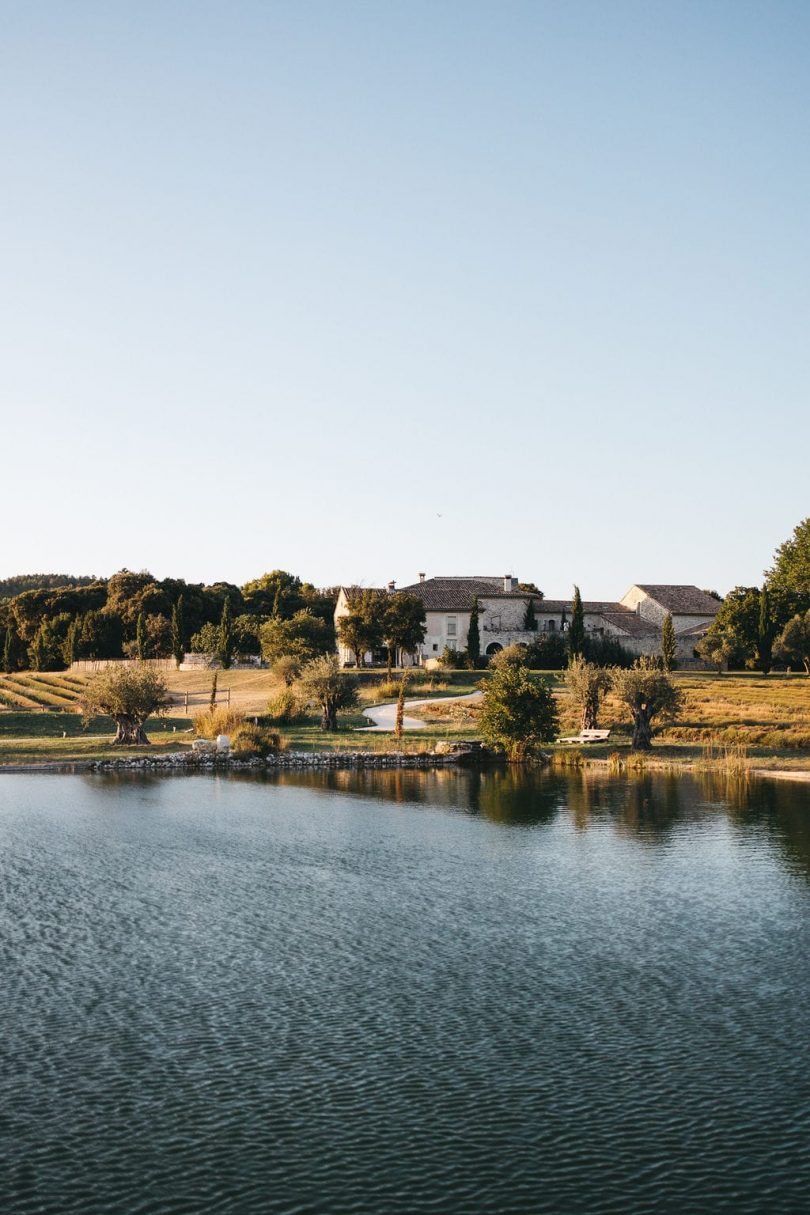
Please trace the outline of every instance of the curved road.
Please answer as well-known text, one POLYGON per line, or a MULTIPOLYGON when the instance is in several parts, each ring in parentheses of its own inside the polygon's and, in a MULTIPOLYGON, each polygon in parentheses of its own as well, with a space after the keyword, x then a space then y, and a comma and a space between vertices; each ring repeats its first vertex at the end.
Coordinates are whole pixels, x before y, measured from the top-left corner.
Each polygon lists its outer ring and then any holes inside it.
MULTIPOLYGON (((408 715, 407 711, 425 704, 461 702, 480 699, 483 695, 480 690, 472 693, 459 696, 426 698, 414 700, 405 700, 405 707, 406 712, 403 721, 403 730, 414 730, 423 728, 426 724, 424 720, 408 715)), ((363 715, 373 723, 369 726, 358 728, 363 732, 391 732, 395 729, 397 704, 393 703, 374 706, 363 710, 363 715)))

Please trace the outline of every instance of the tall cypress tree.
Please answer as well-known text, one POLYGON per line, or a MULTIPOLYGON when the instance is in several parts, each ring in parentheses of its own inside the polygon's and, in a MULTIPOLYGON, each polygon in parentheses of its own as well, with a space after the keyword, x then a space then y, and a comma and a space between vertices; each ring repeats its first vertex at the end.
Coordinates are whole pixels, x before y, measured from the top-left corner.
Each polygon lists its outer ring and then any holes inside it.
POLYGON ((70 668, 73 662, 77 659, 78 655, 81 631, 81 617, 77 615, 73 619, 68 628, 62 648, 62 653, 66 667, 70 668))
POLYGON ((537 631, 537 619, 533 599, 530 598, 527 603, 523 623, 523 630, 531 632, 537 631))
POLYGON ((231 667, 233 656, 233 633, 230 604, 228 597, 224 600, 219 629, 219 638, 218 657, 224 670, 231 667))
POLYGON ((772 654, 774 635, 774 629, 771 614, 770 603, 767 585, 763 585, 760 592, 757 646, 757 665, 762 673, 768 673, 772 665, 772 654))
POLYGON ((467 659, 471 668, 475 668, 480 658, 480 640, 479 617, 479 609, 478 598, 474 596, 471 612, 470 620, 467 637, 467 659))
POLYGON ((183 597, 181 593, 173 607, 171 619, 171 650, 178 670, 183 660, 185 651, 184 642, 183 597))
POLYGON ((661 646, 661 658, 664 671, 670 672, 676 668, 676 639, 672 615, 668 611, 662 623, 661 646))
POLYGON ((22 654, 23 648, 18 635, 14 621, 10 619, 7 626, 4 643, 2 661, 2 668, 5 673, 13 673, 19 670, 22 664, 22 654))
POLYGON ((136 655, 139 661, 145 660, 147 656, 147 636, 144 616, 142 612, 138 614, 136 625, 136 655))
POLYGON ((570 657, 584 656, 586 639, 585 635, 584 612, 579 587, 575 585, 571 613, 571 620, 568 632, 568 649, 570 657))

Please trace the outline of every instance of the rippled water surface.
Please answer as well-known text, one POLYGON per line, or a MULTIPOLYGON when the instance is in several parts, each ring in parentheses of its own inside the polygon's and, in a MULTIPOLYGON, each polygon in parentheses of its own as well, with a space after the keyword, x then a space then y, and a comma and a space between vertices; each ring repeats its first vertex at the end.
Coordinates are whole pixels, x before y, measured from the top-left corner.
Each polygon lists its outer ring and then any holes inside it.
POLYGON ((735 790, 664 778, 633 781, 439 772, 245 779, 0 776, 0 1084, 0 1212, 147 1215, 272 1212, 304 1215, 510 1213, 798 1212, 810 1209, 810 787, 770 784, 735 790))

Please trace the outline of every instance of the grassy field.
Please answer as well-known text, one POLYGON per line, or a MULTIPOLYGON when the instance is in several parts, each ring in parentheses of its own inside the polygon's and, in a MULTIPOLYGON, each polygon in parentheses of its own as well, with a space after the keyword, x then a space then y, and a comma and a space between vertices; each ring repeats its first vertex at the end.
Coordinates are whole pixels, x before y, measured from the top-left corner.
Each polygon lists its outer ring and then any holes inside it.
MULTIPOLYGON (((662 730, 655 740, 654 754, 658 760, 680 763, 703 759, 708 749, 745 748, 753 763, 763 767, 810 767, 810 679, 800 675, 723 675, 682 673, 675 677, 685 697, 679 720, 662 730)), ((0 677, 0 764, 98 758, 121 753, 108 744, 114 730, 110 719, 98 718, 83 726, 76 703, 85 679, 67 674, 24 673, 0 677)), ((426 720, 426 729, 409 732, 399 744, 390 734, 357 732, 365 722, 360 712, 345 717, 337 735, 324 735, 314 714, 280 731, 286 746, 296 750, 348 749, 417 751, 432 748, 439 739, 476 738, 478 710, 475 705, 450 706, 439 703, 417 714, 426 720)), ((166 717, 149 722, 148 732, 154 746, 143 753, 181 749, 191 744, 191 716, 207 706, 211 685, 211 672, 168 672, 167 683, 177 702, 166 717), (184 708, 185 692, 191 694, 188 715, 184 708)), ((218 677, 219 700, 230 689, 230 707, 248 716, 262 715, 278 687, 270 671, 219 671, 218 677)), ((408 681, 407 696, 412 699, 464 695, 475 690, 482 672, 414 673, 408 681)), ((629 746, 630 730, 626 712, 611 698, 607 699, 600 724, 612 728, 609 743, 585 749, 586 758, 600 759, 629 746)), ((384 671, 368 671, 360 674, 361 707, 395 699, 398 689, 397 673, 389 685, 384 671)), ((545 673, 558 695, 562 733, 575 733, 578 726, 576 713, 555 673, 545 673)))

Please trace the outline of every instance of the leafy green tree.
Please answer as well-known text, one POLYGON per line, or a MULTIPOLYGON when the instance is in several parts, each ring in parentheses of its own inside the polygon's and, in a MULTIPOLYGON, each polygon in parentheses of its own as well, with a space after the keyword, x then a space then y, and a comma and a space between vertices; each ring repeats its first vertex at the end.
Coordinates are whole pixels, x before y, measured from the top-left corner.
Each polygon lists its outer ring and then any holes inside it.
POLYGON ((709 661, 717 661, 721 652, 727 655, 724 660, 730 668, 742 669, 755 666, 759 633, 760 609, 760 593, 758 588, 739 586, 730 591, 724 600, 705 637, 697 647, 698 653, 709 661), (714 659, 709 657, 709 653, 719 656, 714 659))
POLYGON ((703 660, 717 666, 717 673, 721 674, 724 667, 728 665, 734 657, 735 649, 731 641, 722 632, 713 634, 710 632, 700 640, 696 647, 697 652, 703 660))
POLYGON ((276 679, 280 680, 286 688, 291 688, 300 676, 302 664, 301 660, 294 654, 283 654, 272 663, 272 672, 276 679))
POLYGON ((265 616, 273 615, 282 618, 287 618, 306 606, 302 594, 302 583, 300 578, 284 570, 276 569, 248 582, 241 588, 248 612, 265 616))
POLYGON ((598 719, 600 702, 612 684, 612 673, 587 661, 579 655, 572 658, 563 676, 564 683, 580 713, 580 729, 587 730, 598 728, 598 719))
POLYGON ((41 672, 57 671, 65 668, 63 649, 66 635, 71 623, 71 617, 66 613, 51 619, 43 619, 28 649, 29 663, 31 670, 41 672))
POLYGON ((676 657, 677 645, 673 621, 671 613, 667 612, 662 624, 661 645, 661 658, 664 671, 668 673, 676 668, 676 657))
POLYGON ((107 715, 113 718, 116 725, 115 745, 133 746, 150 744, 144 728, 149 717, 164 710, 168 704, 166 686, 160 675, 151 668, 140 664, 123 664, 109 667, 91 678, 86 686, 80 703, 85 719, 97 714, 107 715))
POLYGON ((389 668, 393 663, 397 650, 409 656, 414 655, 424 640, 426 629, 426 619, 424 605, 417 596, 404 592, 394 592, 386 595, 381 605, 383 610, 383 638, 388 654, 389 668))
POLYGON ((81 628, 78 646, 78 657, 84 659, 113 659, 122 657, 123 627, 119 617, 113 612, 104 609, 89 611, 81 617, 81 628))
POLYGON ((218 644, 216 652, 223 669, 229 669, 232 664, 234 648, 233 630, 230 603, 229 598, 224 599, 219 628, 218 644))
POLYGON ((575 585, 571 611, 571 619, 567 635, 568 652, 571 657, 584 656, 586 641, 583 606, 579 587, 575 585))
POLYGON ((511 761, 519 761, 529 756, 541 743, 553 740, 559 729, 556 703, 550 690, 542 680, 534 676, 524 667, 509 665, 495 671, 488 681, 480 685, 484 693, 483 707, 479 721, 482 738, 493 749, 504 752, 511 761))
POLYGON ((656 718, 670 719, 674 717, 681 708, 682 700, 681 694, 668 675, 660 669, 655 658, 641 657, 630 670, 615 669, 612 674, 612 689, 615 696, 629 709, 633 724, 632 746, 634 750, 649 750, 652 744, 653 722, 656 718))
POLYGON ((357 679, 341 671, 338 656, 333 654, 315 659, 304 666, 299 683, 301 693, 307 700, 315 702, 321 710, 321 729, 325 731, 336 731, 338 724, 337 720, 339 711, 350 709, 357 704, 357 679))
POLYGON ((181 594, 172 608, 171 623, 171 650, 178 670, 183 660, 185 652, 183 606, 183 597, 181 594))
POLYGON ((192 653, 216 656, 218 650, 220 635, 219 625, 206 622, 199 631, 192 635, 190 644, 192 653))
POLYGON ((804 665, 806 673, 810 676, 810 609, 803 614, 797 614, 786 624, 776 640, 774 650, 778 656, 788 662, 799 661, 804 665))
POLYGON ((337 623, 338 636, 342 644, 354 654, 358 670, 364 666, 365 652, 373 652, 383 645, 385 638, 385 615, 384 596, 379 592, 367 589, 354 595, 349 604, 349 611, 337 623))
POLYGON ((70 668, 77 659, 79 654, 80 647, 82 623, 80 617, 75 616, 68 627, 62 649, 63 658, 65 667, 70 668))
POLYGON ((528 668, 529 647, 522 643, 513 643, 501 649, 489 659, 489 669, 498 670, 509 667, 523 667, 528 668))
POLYGON ((236 654, 243 656, 254 656, 260 654, 261 650, 260 636, 261 624, 261 618, 244 613, 234 619, 233 624, 234 646, 236 654))
POLYGON ((469 666, 474 669, 479 663, 481 652, 479 617, 479 602, 477 596, 473 598, 467 637, 466 653, 469 666))
POLYGON ((766 574, 768 588, 773 602, 774 614, 780 628, 793 615, 802 613, 810 609, 810 516, 795 527, 792 537, 782 543, 776 550, 773 566, 766 574))
POLYGON ((301 664, 334 651, 335 637, 332 622, 317 616, 308 609, 302 609, 287 620, 274 616, 261 625, 260 632, 261 653, 264 660, 272 664, 285 655, 295 656, 301 664))

